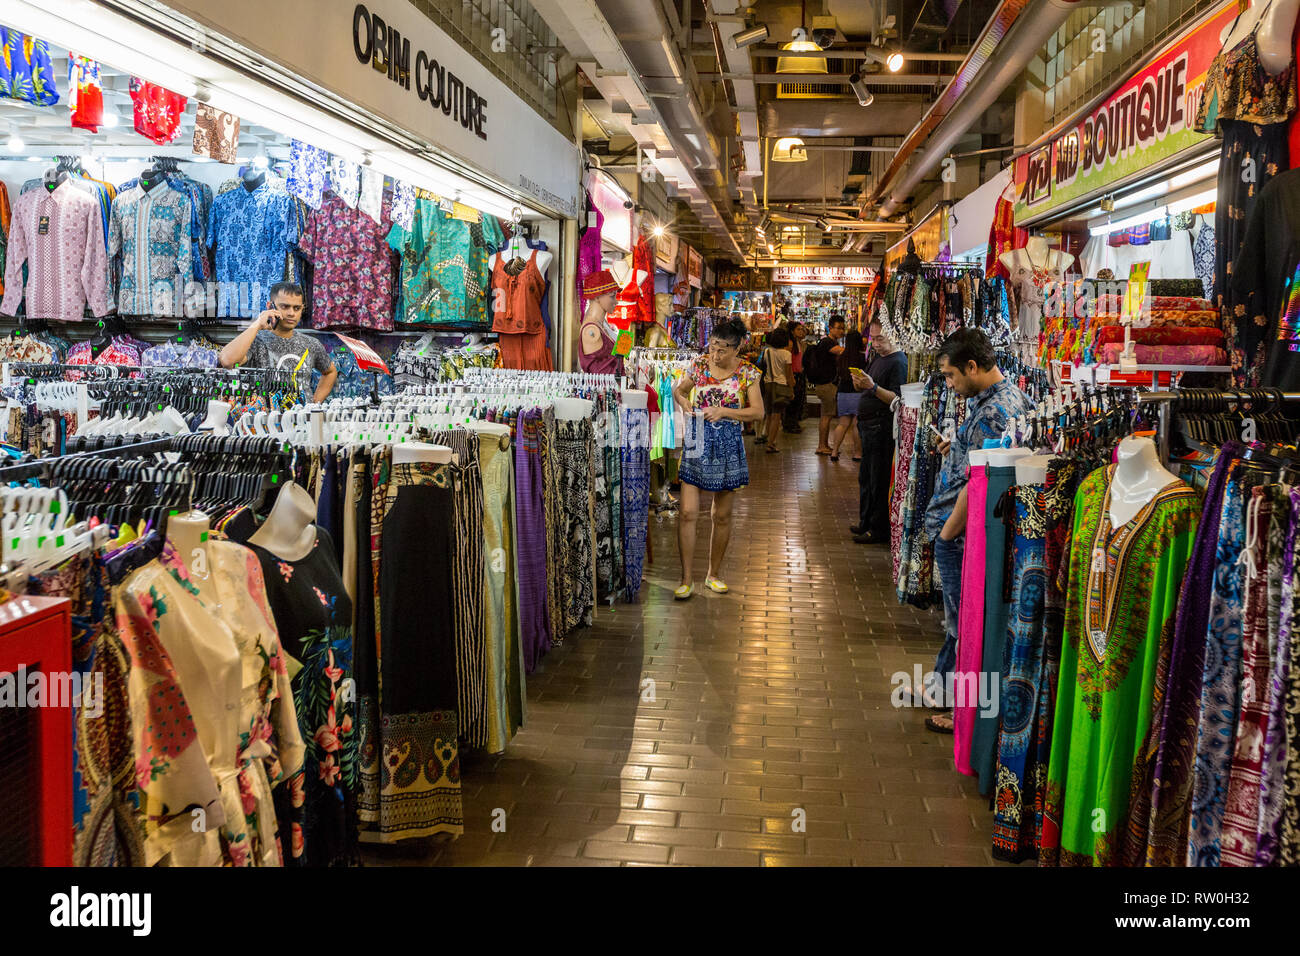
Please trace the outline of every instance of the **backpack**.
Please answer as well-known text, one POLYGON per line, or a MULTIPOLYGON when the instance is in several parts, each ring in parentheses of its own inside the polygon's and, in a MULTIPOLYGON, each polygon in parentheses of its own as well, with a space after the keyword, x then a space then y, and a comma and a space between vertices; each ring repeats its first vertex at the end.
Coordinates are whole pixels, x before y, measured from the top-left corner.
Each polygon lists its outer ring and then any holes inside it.
POLYGON ((828 350, 821 349, 819 344, 804 351, 803 358, 803 370, 809 383, 816 385, 828 384, 834 380, 836 371, 833 357, 829 355, 828 350))

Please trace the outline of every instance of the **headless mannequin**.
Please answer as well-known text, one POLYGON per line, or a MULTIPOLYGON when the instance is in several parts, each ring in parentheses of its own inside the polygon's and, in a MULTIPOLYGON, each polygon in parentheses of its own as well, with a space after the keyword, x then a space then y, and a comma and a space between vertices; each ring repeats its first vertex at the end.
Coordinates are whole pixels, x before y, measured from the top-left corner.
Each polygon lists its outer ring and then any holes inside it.
POLYGON ((1063 273, 1076 260, 1072 254, 1050 249, 1046 238, 1039 236, 1029 237, 1026 247, 1003 253, 998 259, 1013 275, 1017 267, 1046 269, 1050 272, 1063 273))
POLYGON ((612 351, 614 342, 607 326, 607 314, 616 305, 616 296, 613 292, 592 298, 588 302, 581 327, 581 341, 583 354, 589 355, 612 351))
POLYGON ((554 401, 554 412, 556 420, 573 421, 591 417, 594 410, 594 403, 588 400, 573 398, 559 398, 554 401))
POLYGON ((1121 441, 1118 450, 1118 462, 1110 492, 1110 518, 1112 527, 1119 527, 1132 520, 1162 489, 1180 480, 1162 466, 1153 440, 1143 437, 1130 437, 1121 441))
MULTIPOLYGON (((625 288, 631 280, 633 271, 631 255, 624 259, 611 264, 609 271, 621 288, 625 288)), ((638 288, 643 285, 648 275, 644 270, 636 270, 636 284, 638 288)))
POLYGON ((494 270, 499 256, 505 255, 504 265, 506 265, 518 258, 526 259, 535 252, 537 269, 545 281, 550 266, 553 260, 553 254, 546 250, 532 250, 520 236, 511 239, 509 243, 501 253, 493 253, 489 258, 489 268, 494 270))
POLYGON ((629 389, 621 390, 621 403, 626 407, 630 409, 648 409, 648 393, 643 390, 629 389))
POLYGON ((254 191, 262 185, 266 179, 266 175, 265 171, 260 171, 250 166, 243 174, 242 181, 244 188, 250 192, 254 191))
POLYGON ((1294 58, 1293 32, 1300 9, 1300 0, 1255 0, 1247 11, 1238 18, 1235 24, 1225 29, 1221 36, 1221 42, 1225 50, 1232 48, 1246 38, 1258 26, 1256 36, 1261 64, 1271 74, 1275 75, 1284 71, 1294 58))
POLYGON ((1048 455, 1032 455, 1018 459, 1015 463, 1017 485, 1045 484, 1046 480, 1048 464, 1052 461, 1054 456, 1048 455))
POLYGON ((249 542, 263 548, 284 561, 295 562, 305 559, 315 545, 317 534, 313 523, 316 516, 316 504, 308 492, 296 483, 290 482, 280 492, 271 511, 263 525, 250 537, 249 542))
POLYGON ((208 404, 206 418, 199 426, 198 433, 210 433, 217 436, 224 436, 229 434, 229 428, 228 424, 231 407, 228 403, 215 400, 211 400, 208 404))
POLYGON ((152 192, 155 188, 164 183, 166 178, 162 171, 152 167, 142 172, 140 178, 140 184, 142 189, 147 193, 152 192))
POLYGON ((209 517, 200 511, 193 510, 184 514, 170 517, 167 522, 167 539, 175 549, 191 580, 199 589, 199 596, 206 601, 211 569, 207 542, 210 529, 209 517))
POLYGON ((393 446, 392 457, 393 464, 418 463, 450 464, 453 459, 453 453, 450 447, 420 442, 404 442, 393 446))

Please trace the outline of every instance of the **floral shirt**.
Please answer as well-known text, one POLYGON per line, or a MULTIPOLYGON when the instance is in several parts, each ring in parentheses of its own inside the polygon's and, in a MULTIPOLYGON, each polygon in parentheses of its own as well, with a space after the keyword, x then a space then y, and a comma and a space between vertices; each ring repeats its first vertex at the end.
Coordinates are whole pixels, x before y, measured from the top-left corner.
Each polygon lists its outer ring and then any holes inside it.
POLYGON ((95 59, 69 53, 69 84, 68 105, 71 112, 71 125, 97 134, 103 121, 103 97, 99 63, 95 59))
POLYGON ((140 360, 140 366, 152 366, 186 368, 215 368, 218 364, 218 351, 194 343, 168 342, 153 346, 142 353, 140 360))
POLYGON ((186 109, 188 98, 133 76, 130 83, 130 95, 134 105, 134 127, 137 132, 159 145, 168 145, 176 141, 180 134, 182 119, 186 109))
POLYGON ((486 327, 491 273, 489 257, 501 244, 503 233, 495 217, 484 213, 479 223, 471 223, 445 214, 433 200, 418 198, 411 228, 395 224, 388 236, 389 245, 402 254, 401 288, 403 297, 399 321, 416 324, 474 324, 486 327))
POLYGON ((355 209, 358 203, 360 192, 360 178, 361 167, 357 164, 337 156, 332 156, 330 160, 329 174, 331 187, 338 197, 350 208, 355 209))
POLYGON ((59 100, 53 66, 46 41, 32 37, 12 29, 0 25, 0 98, 11 98, 42 106, 55 105, 59 100))
POLYGON ((20 196, 13 206, 8 238, 4 296, 0 306, 0 313, 15 316, 24 292, 22 266, 28 263, 27 318, 73 321, 82 319, 88 303, 96 316, 104 316, 109 309, 108 267, 100 209, 97 200, 72 184, 69 178, 50 191, 44 186, 20 196))
POLYGON ((965 418, 957 430, 947 455, 943 460, 938 480, 925 515, 925 529, 931 540, 937 539, 968 479, 969 451, 983 449, 985 439, 1000 440, 1010 419, 1033 411, 1033 403, 1010 378, 1005 378, 965 402, 965 418))
POLYGON ((288 191, 302 200, 314 210, 320 207, 323 193, 328 186, 328 179, 330 156, 326 151, 294 139, 290 144, 290 171, 286 184, 288 191))
POLYGON ((731 376, 723 381, 712 378, 707 355, 701 355, 693 362, 687 372, 694 384, 693 406, 697 408, 720 407, 738 409, 744 407, 750 386, 760 381, 761 373, 755 365, 742 360, 731 376))
POLYGON ((135 316, 179 316, 183 314, 194 276, 190 229, 193 210, 189 197, 176 189, 160 183, 148 192, 140 185, 114 198, 110 219, 109 258, 121 256, 121 276, 118 287, 117 307, 120 314, 135 316))
POLYGON ((213 203, 207 232, 208 244, 215 247, 219 317, 254 317, 266 307, 271 286, 284 279, 288 252, 298 239, 297 217, 293 200, 288 192, 274 189, 265 182, 252 192, 241 186, 218 196, 213 203))
POLYGON ((392 301, 393 273, 390 250, 385 240, 390 224, 386 218, 379 224, 358 208, 351 208, 333 191, 324 195, 319 209, 311 214, 297 245, 313 264, 313 303, 312 326, 316 328, 357 327, 387 331, 393 330, 392 301))

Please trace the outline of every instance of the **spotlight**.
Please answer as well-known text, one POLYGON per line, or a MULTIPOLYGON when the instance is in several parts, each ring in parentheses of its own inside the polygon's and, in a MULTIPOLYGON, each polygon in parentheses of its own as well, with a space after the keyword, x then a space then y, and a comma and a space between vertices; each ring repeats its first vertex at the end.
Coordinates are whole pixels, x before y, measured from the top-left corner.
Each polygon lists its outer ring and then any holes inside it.
POLYGON ((857 98, 859 103, 863 107, 867 107, 871 105, 874 99, 873 94, 868 88, 861 73, 856 72, 850 76, 848 83, 851 89, 857 98))
POLYGON ((765 234, 773 227, 773 219, 769 216, 764 216, 758 227, 758 231, 765 234))
POLYGON ((116 128, 119 124, 119 118, 115 109, 108 108, 104 110, 100 125, 103 128, 116 128))
POLYGON ((836 32, 834 29, 822 28, 814 28, 811 35, 814 42, 823 50, 829 49, 834 44, 836 32))
POLYGON ((751 28, 738 32, 731 37, 731 46, 733 50, 739 50, 766 40, 769 35, 768 27, 764 24, 759 24, 751 28))
POLYGON ((664 227, 660 226, 656 226, 652 231, 652 236, 657 239, 662 237, 665 232, 664 227))
POLYGON ((896 73, 901 69, 904 64, 904 58, 901 52, 894 51, 887 56, 886 65, 890 72, 896 73))
POLYGON ((819 217, 815 220, 815 224, 822 232, 826 232, 830 231, 830 225, 828 220, 824 217, 819 217))

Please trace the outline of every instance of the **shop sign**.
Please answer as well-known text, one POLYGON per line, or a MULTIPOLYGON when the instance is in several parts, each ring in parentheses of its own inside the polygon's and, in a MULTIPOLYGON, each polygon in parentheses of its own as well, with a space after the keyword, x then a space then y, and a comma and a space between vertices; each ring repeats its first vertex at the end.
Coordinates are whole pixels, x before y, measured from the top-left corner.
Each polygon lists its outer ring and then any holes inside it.
POLYGON ((771 270, 761 268, 745 268, 730 266, 721 266, 717 274, 717 287, 724 291, 770 291, 772 287, 771 270))
POLYGON ((1101 192, 1184 151, 1208 143, 1207 134, 1195 131, 1194 124, 1208 69, 1221 47, 1220 34, 1236 14, 1235 3, 1164 47, 1147 65, 1096 107, 1057 134, 1041 148, 1017 158, 1015 168, 1017 223, 1065 204, 1101 192))
POLYGON ((687 276, 690 286, 701 289, 703 281, 703 257, 699 252, 690 246, 686 246, 687 260, 687 276))
MULTIPOLYGON (((507 187, 569 217, 577 217, 581 165, 577 147, 472 55, 407 0, 368 0, 364 3, 311 0, 221 0, 167 0, 167 5, 212 31, 227 37, 371 115, 426 141, 507 187)), ((520 28, 511 20, 499 24, 503 41, 502 66, 509 70, 514 51, 512 31, 520 28)))
POLYGON ((875 271, 869 267, 841 266, 779 266, 774 269, 773 280, 774 284, 821 284, 860 285, 869 284, 875 278, 875 271))

